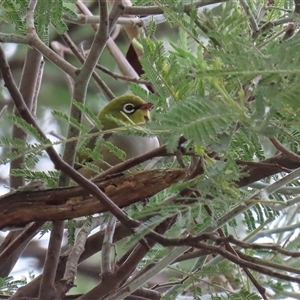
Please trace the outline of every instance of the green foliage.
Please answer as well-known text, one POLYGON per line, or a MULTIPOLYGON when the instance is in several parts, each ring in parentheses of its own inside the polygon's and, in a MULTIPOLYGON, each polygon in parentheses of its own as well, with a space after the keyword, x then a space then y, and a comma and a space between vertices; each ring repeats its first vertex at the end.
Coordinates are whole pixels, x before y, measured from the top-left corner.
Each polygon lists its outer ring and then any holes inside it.
POLYGON ((260 158, 258 159, 262 159, 264 158, 264 154, 261 147, 259 139, 259 137, 256 133, 250 132, 249 132, 248 128, 243 127, 239 131, 235 132, 231 139, 229 148, 232 153, 233 158, 247 161, 248 160, 252 160, 254 156, 260 158))
MULTIPOLYGON (((272 194, 261 193, 251 198, 258 187, 239 187, 239 180, 247 174, 241 173, 241 166, 246 166, 252 170, 273 151, 263 142, 275 136, 291 151, 299 152, 300 133, 299 128, 300 109, 299 104, 300 79, 299 34, 285 41, 280 33, 286 24, 263 31, 263 26, 289 16, 283 9, 293 9, 293 1, 275 1, 276 9, 258 0, 246 1, 257 20, 259 32, 254 32, 250 17, 240 1, 228 1, 209 10, 198 11, 194 7, 186 13, 183 6, 193 2, 176 0, 151 1, 135 0, 134 5, 157 5, 162 8, 172 30, 166 38, 160 39, 161 28, 152 20, 138 40, 144 55, 139 58, 145 73, 141 76, 150 82, 156 93, 150 93, 134 82, 129 85, 131 92, 155 104, 152 123, 141 126, 129 125, 117 120, 121 127, 113 131, 124 134, 157 135, 169 151, 177 154, 161 160, 160 168, 178 168, 178 161, 186 166, 192 179, 172 186, 149 199, 136 203, 126 211, 131 218, 138 219, 142 222, 119 248, 130 256, 129 250, 140 245, 149 232, 156 229, 163 221, 172 220, 172 226, 163 234, 167 238, 179 238, 196 235, 220 227, 225 235, 234 234, 243 241, 256 240, 265 235, 291 251, 299 249, 299 239, 296 227, 291 228, 298 213, 298 208, 276 209, 277 205, 296 198, 299 192, 292 189, 299 186, 298 177, 272 194), (179 139, 182 135, 188 140, 177 149, 179 139), (199 167, 201 175, 193 177, 193 170, 199 167), (268 234, 270 227, 277 232, 268 234), (288 229, 280 232, 285 225, 288 229)), ((199 256, 182 263, 175 260, 164 273, 177 278, 167 278, 166 291, 162 299, 173 299, 185 293, 199 299, 210 292, 212 299, 260 299, 252 290, 252 285, 246 286, 244 274, 239 266, 216 254, 212 257, 202 244, 197 248, 183 250, 180 257, 201 250, 199 256), (234 294, 225 290, 230 283, 235 289, 234 294)), ((12 115, 8 119, 39 142, 24 142, 20 139, 0 138, 0 146, 5 149, 1 154, 0 163, 4 164, 22 156, 26 158, 20 169, 12 170, 11 176, 21 176, 28 180, 42 180, 47 186, 56 186, 59 172, 37 172, 33 170, 44 149, 55 144, 41 137, 37 130, 19 117, 12 115)), ((74 101, 74 105, 95 125, 96 129, 92 131, 60 109, 53 110, 53 116, 61 121, 62 128, 72 126, 83 133, 74 139, 79 140, 77 163, 97 173, 101 172, 100 167, 92 162, 101 162, 103 158, 100 150, 105 148, 122 160, 126 159, 124 152, 105 140, 107 134, 100 131, 102 127, 97 116, 87 106, 74 101)), ((50 1, 42 0, 37 2, 34 19, 39 37, 47 44, 52 26, 61 35, 67 28, 62 16, 77 19, 76 15, 72 8, 75 1, 50 1)), ((4 21, 14 25, 18 34, 25 35, 27 29, 25 19, 28 0, 0 0, 4 21)), ((155 244, 139 262, 138 271, 156 264, 168 257, 176 247, 165 247, 155 244)), ((252 250, 245 253, 267 261, 280 263, 286 266, 299 267, 298 259, 275 255, 276 251, 252 250)), ((289 283, 260 276, 260 284, 282 292, 295 288, 289 283)), ((74 244, 76 224, 71 219, 68 223, 68 239, 70 247, 74 244)), ((285 176, 284 172, 269 178, 264 178, 259 184, 265 187, 285 176)), ((270 162, 262 166, 271 169, 280 167, 270 162)), ((50 223, 40 230, 42 234, 49 232, 50 223)), ((223 246, 207 240, 205 245, 223 246)), ((10 278, 1 285, 8 289, 10 278)), ((286 167, 282 171, 290 172, 286 167)), ((84 36, 82 40, 91 38, 84 36)))
POLYGON ((48 139, 44 139, 39 133, 36 128, 32 125, 28 123, 23 119, 15 115, 10 114, 8 117, 14 124, 39 141, 46 143, 48 143, 50 146, 51 142, 48 139))
POLYGON ((104 141, 103 146, 108 149, 110 153, 111 153, 122 161, 124 161, 126 158, 126 154, 125 152, 108 141, 104 141))
MULTIPOLYGON (((200 213, 203 209, 203 205, 208 203, 205 199, 205 195, 210 195, 215 200, 210 204, 215 218, 221 217, 248 194, 247 190, 238 190, 231 184, 241 176, 234 160, 236 159, 248 161, 255 159, 264 159, 265 152, 260 143, 261 136, 268 137, 280 132, 281 125, 289 131, 282 135, 286 143, 290 143, 297 151, 298 131, 296 125, 299 119, 299 79, 297 47, 298 37, 281 44, 277 39, 260 48, 255 46, 248 33, 249 27, 244 15, 240 13, 240 8, 234 1, 228 1, 223 6, 204 13, 204 18, 200 19, 192 11, 190 18, 182 16, 178 5, 175 15, 174 8, 178 3, 165 1, 159 5, 169 4, 171 8, 165 9, 166 15, 172 26, 179 28, 180 39, 171 44, 173 49, 169 52, 161 41, 156 41, 150 36, 140 40, 145 54, 140 60, 145 71, 144 77, 153 84, 156 95, 147 95, 135 85, 131 85, 131 89, 137 94, 147 99, 153 98, 158 107, 153 117, 154 121, 149 128, 159 134, 170 150, 176 149, 179 136, 184 135, 200 153, 205 153, 204 149, 217 149, 219 156, 226 158, 226 163, 221 160, 213 162, 204 156, 205 176, 196 186, 201 192, 198 204, 191 205, 187 208, 179 205, 162 205, 164 214, 155 208, 157 197, 141 208, 134 215, 154 215, 147 224, 147 228, 153 228, 157 223, 157 217, 163 219, 167 213, 177 214, 178 220, 170 232, 179 232, 183 228, 198 228, 197 232, 202 232, 205 216, 200 213), (195 26, 194 20, 198 21, 210 39, 210 44, 205 46, 199 41, 200 27, 195 26), (257 76, 262 76, 250 87, 255 99, 253 103, 247 100, 246 85, 257 76), (197 214, 202 217, 200 225, 192 224, 197 214), (293 137, 288 135, 291 129, 293 137)), ((268 221, 281 216, 278 212, 262 204, 258 204, 245 212, 243 222, 251 232, 268 221)), ((230 294, 229 299, 257 299, 257 295, 241 289, 240 293, 230 294)), ((233 220, 229 224, 235 228, 240 227, 240 222, 233 220)), ((258 39, 257 44, 262 44, 263 40, 258 39)))
POLYGON ((6 295, 12 295, 19 287, 20 286, 24 285, 28 282, 27 281, 26 279, 18 280, 13 280, 15 279, 11 276, 5 278, 1 278, 0 276, 0 293, 6 295))
POLYGON ((226 296, 215 296, 211 298, 214 300, 228 300, 226 299, 235 300, 260 300, 261 298, 261 296, 255 293, 253 293, 244 288, 238 292, 234 293, 229 293, 228 291, 226 296))
POLYGON ((168 254, 169 253, 168 249, 165 248, 159 245, 157 245, 152 249, 150 250, 147 256, 142 260, 141 261, 138 266, 138 269, 141 269, 147 267, 148 265, 159 261, 159 258, 164 256, 168 254))
POLYGON ((21 1, 15 0, 1 0, 0 3, 5 13, 3 19, 9 24, 14 24, 16 32, 19 34, 23 34, 24 35, 26 31, 26 26, 24 18, 24 15, 29 1, 27 0, 19 0, 21 1))
POLYGON ((45 222, 41 228, 39 232, 39 238, 41 238, 46 234, 51 232, 52 224, 52 222, 48 221, 49 222, 45 222))
MULTIPOLYGON (((39 37, 47 44, 49 43, 49 35, 50 25, 53 25, 59 34, 63 34, 68 28, 66 24, 63 20, 63 14, 67 14, 69 17, 74 18, 76 16, 72 10, 64 5, 66 3, 75 3, 74 1, 58 0, 52 1, 42 0, 37 2, 34 17, 34 21, 36 25, 36 30, 39 37)), ((27 30, 26 17, 26 10, 29 4, 29 0, 1 0, 0 4, 5 14, 5 20, 7 23, 14 24, 17 34, 25 35, 27 30)))
POLYGON ((41 181, 43 182, 45 186, 52 187, 57 187, 59 172, 55 171, 48 171, 47 173, 42 171, 33 171, 26 169, 15 169, 11 170, 11 175, 14 176, 20 176, 24 177, 25 180, 30 181, 41 181))
POLYGON ((25 158, 24 167, 32 168, 35 165, 42 155, 42 151, 53 144, 47 140, 46 144, 40 143, 42 144, 36 143, 25 143, 19 139, 13 139, 6 137, 0 137, 0 146, 8 149, 12 148, 12 150, 8 151, 0 157, 0 164, 5 164, 16 159, 24 156, 25 158))
POLYGON ((76 119, 71 117, 64 113, 63 112, 54 110, 55 111, 52 111, 53 116, 54 116, 59 119, 67 122, 67 124, 71 124, 74 127, 81 131, 87 131, 87 127, 78 122, 76 119))
POLYGON ((98 117, 85 105, 76 101, 73 101, 74 105, 84 113, 94 124, 100 131, 103 126, 100 121, 98 117))
POLYGON ((68 245, 72 246, 73 244, 74 246, 75 238, 76 228, 76 224, 75 220, 68 220, 67 223, 67 229, 68 245))
POLYGON ((157 26, 155 22, 156 21, 151 21, 147 27, 146 29, 148 37, 149 36, 154 36, 157 26))
MULTIPOLYGON (((122 150, 114 145, 110 142, 105 139, 106 138, 101 136, 99 137, 95 137, 87 138, 81 144, 78 149, 77 156, 77 161, 78 165, 84 166, 86 168, 96 173, 100 173, 101 169, 99 168, 99 164, 102 163, 105 165, 109 166, 103 159, 102 152, 107 150, 114 156, 122 161, 126 159, 126 153, 122 150), (92 162, 98 162, 96 164, 92 162)), ((84 137, 85 135, 81 136, 84 137)))
POLYGON ((173 105, 167 113, 156 117, 156 121, 153 125, 154 130, 163 128, 166 133, 172 132, 172 135, 167 138, 166 141, 169 149, 174 150, 177 145, 178 138, 182 133, 187 139, 195 141, 195 143, 204 146, 217 140, 217 134, 227 132, 238 117, 238 114, 233 111, 228 110, 224 102, 220 101, 210 101, 207 99, 193 97, 180 101, 177 105, 173 105))

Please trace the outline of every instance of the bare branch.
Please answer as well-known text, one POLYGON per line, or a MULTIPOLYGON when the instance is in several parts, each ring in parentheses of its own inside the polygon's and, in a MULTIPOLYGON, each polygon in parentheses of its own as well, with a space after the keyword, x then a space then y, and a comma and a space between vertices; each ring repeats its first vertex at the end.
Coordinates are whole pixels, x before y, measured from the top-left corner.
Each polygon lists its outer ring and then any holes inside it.
MULTIPOLYGON (((162 14, 164 13, 163 8, 164 7, 154 6, 126 6, 124 10, 124 14, 135 15, 151 15, 162 14)), ((198 0, 200 1, 195 1, 191 4, 186 4, 183 6, 184 12, 188 12, 193 8, 197 8, 206 6, 211 4, 215 4, 225 2, 228 0, 198 0)))
POLYGON ((87 219, 82 227, 79 231, 77 235, 73 246, 68 257, 64 274, 63 279, 61 279, 57 286, 57 289, 62 290, 63 293, 66 293, 70 288, 74 286, 75 277, 76 277, 79 259, 83 252, 84 251, 87 238, 91 230, 95 227, 94 225, 98 224, 98 220, 93 220, 87 219))
MULTIPOLYGON (((112 91, 111 91, 107 85, 100 77, 95 71, 93 71, 92 76, 101 89, 108 99, 112 100, 115 96, 112 91)), ((67 33, 63 33, 62 37, 69 47, 72 52, 77 58, 81 63, 84 63, 85 59, 83 56, 78 50, 75 44, 74 44, 72 40, 67 33)))
POLYGON ((116 219, 113 215, 109 214, 107 225, 103 242, 103 246, 101 254, 101 261, 102 269, 101 276, 103 277, 108 275, 112 272, 114 268, 113 267, 112 261, 115 258, 111 259, 111 251, 116 224, 116 219))
POLYGON ((240 0, 241 5, 244 9, 246 13, 248 16, 252 31, 252 35, 256 34, 259 29, 258 30, 258 26, 252 11, 249 5, 246 0, 240 0))
POLYGON ((30 45, 30 38, 27 36, 23 36, 15 34, 12 34, 0 33, 0 42, 3 43, 14 43, 21 44, 30 45))
MULTIPOLYGON (((107 42, 107 47, 110 53, 115 60, 122 74, 126 76, 137 78, 139 78, 139 77, 135 71, 129 63, 119 48, 115 43, 111 37, 110 36, 107 42)), ((76 3, 76 4, 79 10, 84 14, 88 15, 92 15, 92 14, 86 6, 79 0, 76 3)), ((96 30, 97 30, 97 24, 96 26, 95 24, 91 26, 96 30)), ((141 85, 141 87, 147 90, 148 90, 145 85, 141 85)))
POLYGON ((61 244, 63 236, 63 230, 61 230, 61 221, 57 221, 52 223, 52 229, 49 241, 46 258, 44 265, 41 283, 39 293, 39 299, 44 299, 46 300, 56 298, 57 292, 54 285, 55 281, 55 277, 58 264, 61 247, 61 244))
POLYGON ((19 257, 24 250, 24 249, 35 235, 38 231, 42 223, 38 223, 34 223, 29 225, 23 230, 21 230, 10 232, 2 243, 0 247, 0 276, 4 278, 8 276, 13 268, 19 257))
MULTIPOLYGON (((0 228, 8 226, 15 226, 33 221, 58 220, 70 219, 99 212, 107 211, 106 207, 97 200, 97 198, 91 196, 91 191, 83 189, 81 186, 73 186, 64 188, 23 191, 12 192, 6 195, 0 197, 0 228)), ((158 192, 185 178, 186 172, 180 169, 159 170, 155 170, 143 171, 121 176, 116 176, 110 179, 104 181, 96 182, 98 188, 104 191, 104 193, 114 201, 114 205, 118 207, 123 207, 145 198, 152 196, 158 192)), ((138 222, 132 220, 131 224, 138 225, 138 222)))
POLYGON ((291 151, 278 141, 278 139, 274 138, 270 138, 270 140, 272 143, 276 148, 276 149, 280 151, 290 159, 296 162, 300 163, 300 155, 297 154, 291 151))
POLYGON ((27 35, 29 35, 34 34, 35 30, 34 17, 34 13, 36 6, 38 2, 38 0, 30 0, 27 8, 26 15, 26 19, 27 35))

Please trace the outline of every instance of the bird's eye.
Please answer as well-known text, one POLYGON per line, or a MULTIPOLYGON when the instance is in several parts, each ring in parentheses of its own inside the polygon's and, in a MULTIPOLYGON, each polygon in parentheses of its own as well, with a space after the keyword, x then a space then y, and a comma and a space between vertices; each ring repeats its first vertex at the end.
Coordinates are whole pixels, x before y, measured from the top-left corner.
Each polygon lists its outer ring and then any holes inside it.
POLYGON ((132 103, 128 103, 124 105, 123 108, 123 112, 128 113, 126 114, 131 114, 135 112, 136 108, 135 107, 132 103))

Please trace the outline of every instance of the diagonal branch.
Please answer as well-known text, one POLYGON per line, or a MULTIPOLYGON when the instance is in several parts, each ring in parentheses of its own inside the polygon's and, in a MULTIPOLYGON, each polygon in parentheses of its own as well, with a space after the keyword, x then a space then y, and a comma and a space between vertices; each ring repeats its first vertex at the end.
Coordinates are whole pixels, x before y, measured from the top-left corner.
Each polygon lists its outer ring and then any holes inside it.
MULTIPOLYGON (((115 43, 111 37, 110 36, 107 42, 107 48, 109 51, 111 55, 115 60, 122 74, 128 76, 136 78, 140 78, 139 77, 135 71, 129 63, 119 48, 115 43)), ((92 13, 90 11, 81 0, 77 0, 76 4, 78 8, 83 14, 87 15, 92 16, 92 13)), ((97 31, 97 26, 96 24, 92 24, 93 29, 97 31)), ((142 88, 147 89, 144 85, 141 85, 142 88)))
MULTIPOLYGON (((72 52, 81 63, 83 63, 85 59, 85 58, 79 51, 76 46, 73 42, 69 35, 66 33, 65 32, 62 36, 62 37, 69 47, 72 52)), ((92 76, 101 89, 108 99, 112 99, 115 97, 113 93, 106 84, 95 71, 93 71, 92 76)))

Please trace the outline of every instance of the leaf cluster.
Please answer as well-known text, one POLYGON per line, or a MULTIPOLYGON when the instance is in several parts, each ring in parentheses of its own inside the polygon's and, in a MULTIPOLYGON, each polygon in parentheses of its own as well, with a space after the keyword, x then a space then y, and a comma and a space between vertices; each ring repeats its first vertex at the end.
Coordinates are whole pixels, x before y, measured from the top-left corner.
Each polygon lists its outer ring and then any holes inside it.
MULTIPOLYGON (((41 1, 37 1, 35 12, 35 19, 36 29, 39 36, 41 40, 45 42, 45 44, 49 44, 49 38, 50 26, 53 25, 59 34, 63 34, 68 28, 62 17, 65 14, 72 18, 76 18, 76 14, 65 4, 70 3, 75 3, 75 1, 65 0, 47 1, 43 0, 41 1)), ((17 33, 21 35, 25 35, 27 30, 26 17, 26 10, 29 4, 29 0, 0 0, 0 7, 3 9, 4 19, 8 24, 13 24, 15 27, 17 33)))

